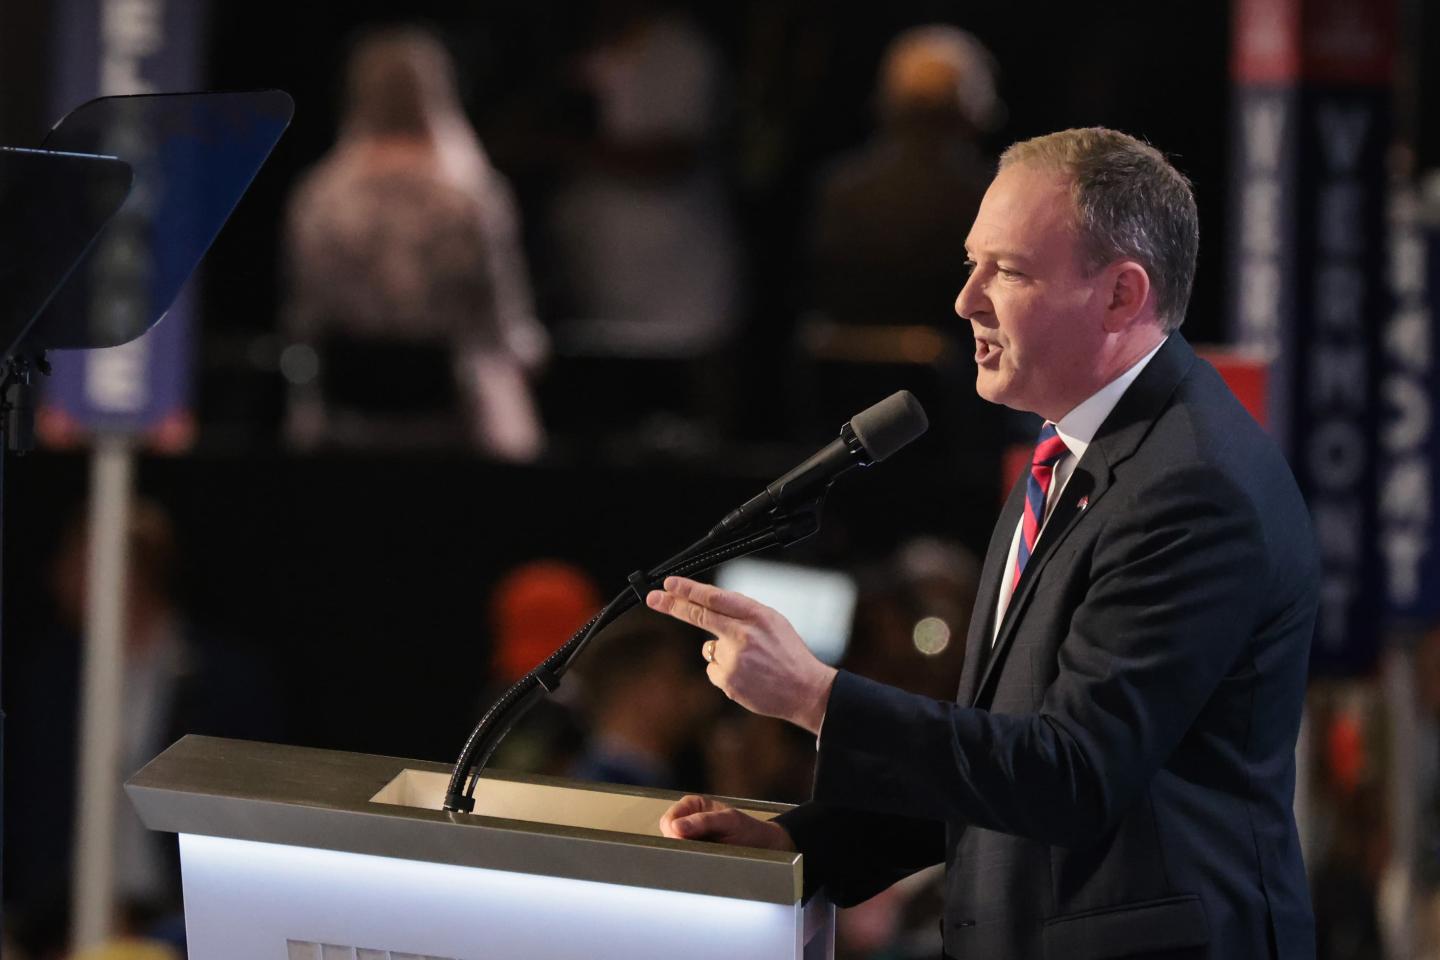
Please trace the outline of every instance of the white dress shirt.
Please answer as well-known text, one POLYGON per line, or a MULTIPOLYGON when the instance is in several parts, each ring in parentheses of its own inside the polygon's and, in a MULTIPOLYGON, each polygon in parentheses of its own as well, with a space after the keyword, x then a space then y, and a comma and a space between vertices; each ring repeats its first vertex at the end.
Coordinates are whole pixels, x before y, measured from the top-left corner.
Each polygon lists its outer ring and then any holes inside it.
MULTIPOLYGON (((1056 431, 1069 452, 1056 462, 1046 499, 1044 521, 1048 522, 1053 508, 1079 461, 1084 455, 1098 430, 1128 388, 1163 345, 1163 341, 1117 377, 1070 411, 1056 425, 1056 431)), ((1000 584, 992 630, 992 645, 996 639, 1015 584, 1014 571, 1023 528, 1023 512, 1013 536, 1000 584)), ((1045 525, 1043 521, 1036 543, 1044 533, 1045 525)))

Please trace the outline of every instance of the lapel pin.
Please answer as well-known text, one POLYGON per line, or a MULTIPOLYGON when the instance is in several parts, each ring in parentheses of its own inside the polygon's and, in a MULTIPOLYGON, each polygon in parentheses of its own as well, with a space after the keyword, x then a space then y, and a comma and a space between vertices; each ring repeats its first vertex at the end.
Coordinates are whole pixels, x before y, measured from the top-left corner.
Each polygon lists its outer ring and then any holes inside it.
POLYGON ((1077 503, 1077 509, 1082 510, 1087 509, 1089 501, 1088 496, 1082 496, 1077 503))

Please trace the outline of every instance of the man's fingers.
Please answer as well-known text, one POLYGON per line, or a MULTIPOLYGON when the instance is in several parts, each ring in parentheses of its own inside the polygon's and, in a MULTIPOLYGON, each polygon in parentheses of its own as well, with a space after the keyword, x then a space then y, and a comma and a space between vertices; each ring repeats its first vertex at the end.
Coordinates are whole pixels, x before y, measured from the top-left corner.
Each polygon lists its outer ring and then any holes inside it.
POLYGON ((651 608, 681 620, 717 636, 736 635, 743 629, 743 623, 713 609, 682 598, 669 592, 652 591, 647 595, 646 602, 651 608))
POLYGON ((724 808, 695 813, 674 820, 672 824, 678 838, 696 840, 714 840, 723 841, 735 835, 744 815, 730 808, 724 808))
POLYGON ((795 851, 796 847, 790 835, 780 825, 760 820, 748 814, 718 802, 711 802, 709 809, 674 820, 665 834, 672 838, 714 842, 776 850, 795 851))
POLYGON ((695 813, 706 808, 709 802, 706 798, 696 795, 687 795, 670 806, 660 818, 660 825, 663 832, 668 824, 672 823, 675 819, 695 813))
POLYGON ((682 828, 676 826, 677 822, 702 812, 725 808, 721 804, 700 795, 687 795, 667 809, 660 819, 659 824, 662 835, 673 838, 687 838, 688 834, 681 832, 682 828))
POLYGON ((666 577, 664 584, 665 591, 732 618, 747 620, 754 619, 766 609, 762 604, 745 595, 677 576, 666 577))
POLYGON ((778 850, 794 851, 796 847, 790 835, 779 825, 763 821, 719 801, 696 795, 689 795, 672 805, 660 819, 659 826, 663 836, 674 839, 709 841, 778 850))

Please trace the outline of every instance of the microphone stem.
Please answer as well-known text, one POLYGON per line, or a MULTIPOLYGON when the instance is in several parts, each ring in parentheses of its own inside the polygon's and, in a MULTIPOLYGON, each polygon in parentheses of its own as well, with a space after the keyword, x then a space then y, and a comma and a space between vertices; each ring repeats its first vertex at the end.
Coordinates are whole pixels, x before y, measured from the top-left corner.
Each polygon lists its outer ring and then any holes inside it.
POLYGON ((558 683, 595 635, 643 600, 643 591, 659 585, 667 575, 698 575, 727 560, 735 559, 775 546, 788 546, 814 533, 818 528, 819 499, 794 513, 774 518, 765 529, 736 537, 715 547, 710 545, 716 536, 713 532, 650 571, 632 577, 631 587, 622 592, 541 664, 518 680, 489 708, 470 735, 456 762, 447 791, 444 809, 450 812, 471 812, 474 807, 473 795, 484 767, 515 723, 548 693, 558 688, 558 683))

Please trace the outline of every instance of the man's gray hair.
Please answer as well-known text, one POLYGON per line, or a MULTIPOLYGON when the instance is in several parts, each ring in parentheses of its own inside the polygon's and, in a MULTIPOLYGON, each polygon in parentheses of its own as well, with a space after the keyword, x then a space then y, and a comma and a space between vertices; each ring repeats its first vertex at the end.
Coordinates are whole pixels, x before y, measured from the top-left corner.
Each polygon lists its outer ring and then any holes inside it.
POLYGON ((1056 170, 1070 178, 1076 226, 1085 270, 1090 273, 1120 259, 1133 259, 1147 270, 1155 296, 1157 315, 1167 334, 1181 326, 1191 294, 1199 239, 1198 216, 1191 183, 1157 149, 1129 135, 1105 128, 1095 127, 1066 130, 1012 144, 1000 157, 1001 170, 1016 163, 1056 170))

